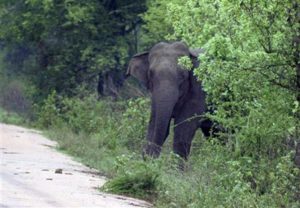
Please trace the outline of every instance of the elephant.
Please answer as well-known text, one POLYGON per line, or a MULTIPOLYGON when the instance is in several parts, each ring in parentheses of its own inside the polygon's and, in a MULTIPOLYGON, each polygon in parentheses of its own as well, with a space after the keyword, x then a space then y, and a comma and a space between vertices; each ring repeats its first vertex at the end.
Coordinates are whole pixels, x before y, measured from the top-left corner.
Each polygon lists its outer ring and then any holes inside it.
POLYGON ((147 133, 147 143, 143 150, 144 154, 155 158, 159 156, 163 145, 169 133, 171 119, 174 119, 174 129, 173 152, 187 161, 190 151, 192 140, 197 129, 201 128, 204 136, 209 138, 213 124, 211 120, 201 118, 207 111, 207 106, 205 100, 206 94, 203 89, 201 84, 193 74, 193 70, 187 70, 178 64, 178 58, 185 56, 190 57, 194 68, 199 67, 198 54, 205 52, 201 49, 189 49, 185 43, 177 41, 169 43, 165 42, 161 42, 154 45, 149 51, 136 54, 130 59, 126 75, 134 77, 144 84, 150 92, 151 100, 151 113, 147 133))

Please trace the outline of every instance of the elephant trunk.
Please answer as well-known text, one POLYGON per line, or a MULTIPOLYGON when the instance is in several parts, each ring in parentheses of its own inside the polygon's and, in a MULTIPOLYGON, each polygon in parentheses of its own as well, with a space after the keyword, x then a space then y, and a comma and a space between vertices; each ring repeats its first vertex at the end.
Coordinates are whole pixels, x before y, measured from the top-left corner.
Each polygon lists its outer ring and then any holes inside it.
POLYGON ((152 110, 151 114, 152 114, 149 126, 147 140, 148 138, 148 143, 145 150, 145 153, 153 157, 158 157, 160 153, 161 147, 165 141, 169 133, 169 128, 173 110, 178 99, 179 93, 178 86, 172 86, 169 82, 165 82, 167 83, 162 84, 158 87, 154 88, 152 92, 152 110))

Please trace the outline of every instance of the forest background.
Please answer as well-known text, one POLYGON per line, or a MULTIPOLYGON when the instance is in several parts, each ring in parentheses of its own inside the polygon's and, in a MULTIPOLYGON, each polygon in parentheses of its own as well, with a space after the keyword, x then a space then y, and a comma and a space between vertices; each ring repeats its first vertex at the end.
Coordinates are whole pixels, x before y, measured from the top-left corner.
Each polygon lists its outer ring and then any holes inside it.
POLYGON ((48 136, 58 141, 60 150, 67 152, 86 164, 99 170, 111 179, 102 190, 133 196, 149 200, 157 207, 300 207, 300 175, 296 160, 300 158, 300 24, 300 6, 297 0, 171 0, 23 0, 1 0, 0 8, 0 120, 4 122, 31 126, 44 129, 48 136), (135 53, 147 50, 158 41, 182 40, 193 48, 204 48, 206 53, 200 57, 201 66, 193 72, 201 80, 208 97, 208 102, 214 104, 214 112, 207 115, 221 125, 224 130, 221 134, 222 141, 214 138, 205 140, 199 131, 194 140, 191 155, 187 163, 188 169, 183 173, 177 169, 178 156, 171 154, 171 138, 167 139, 162 156, 157 160, 143 161, 141 155, 149 114, 149 100, 146 90, 133 79, 125 79, 126 68, 129 60, 135 53))

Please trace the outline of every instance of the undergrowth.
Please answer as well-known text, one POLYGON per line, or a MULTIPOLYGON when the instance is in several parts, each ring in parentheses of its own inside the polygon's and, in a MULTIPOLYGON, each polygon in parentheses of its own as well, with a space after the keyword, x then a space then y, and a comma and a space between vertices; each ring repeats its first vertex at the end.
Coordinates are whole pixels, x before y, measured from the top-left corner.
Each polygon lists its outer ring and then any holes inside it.
POLYGON ((278 146, 274 145, 269 154, 262 154, 258 157, 245 154, 238 155, 232 149, 231 143, 224 144, 216 139, 204 139, 198 131, 193 142, 191 155, 184 171, 179 170, 180 158, 171 153, 171 138, 168 138, 160 158, 155 160, 149 159, 144 160, 141 155, 142 148, 145 143, 144 137, 146 130, 149 113, 149 100, 142 98, 125 101, 97 100, 93 95, 83 98, 69 98, 60 96, 53 92, 39 108, 35 126, 46 130, 49 137, 57 140, 60 150, 72 155, 85 164, 98 170, 109 178, 108 182, 100 190, 145 199, 153 203, 155 207, 196 207, 300 207, 300 179, 299 169, 295 167, 293 161, 294 151, 285 144, 278 146))
POLYGON ((14 112, 10 112, 0 107, 0 122, 9 124, 24 125, 25 121, 25 119, 21 116, 18 114, 14 112))
POLYGON ((149 114, 149 100, 141 98, 133 100, 113 102, 109 100, 98 101, 92 96, 85 98, 67 98, 58 96, 54 91, 44 103, 39 112, 37 126, 50 129, 49 135, 58 141, 60 149, 78 158, 90 167, 96 168, 109 177, 109 181, 100 189, 108 192, 122 194, 149 200, 157 207, 299 207, 299 186, 299 170, 293 165, 293 158, 294 152, 285 145, 270 148, 277 151, 269 154, 262 154, 258 157, 252 157, 248 155, 237 155, 230 143, 225 145, 214 139, 205 140, 199 131, 194 140, 191 156, 186 165, 187 169, 183 172, 178 169, 179 160, 178 156, 172 154, 170 146, 171 137, 168 141, 160 158, 156 160, 142 160, 141 151, 145 142, 144 138, 149 114))

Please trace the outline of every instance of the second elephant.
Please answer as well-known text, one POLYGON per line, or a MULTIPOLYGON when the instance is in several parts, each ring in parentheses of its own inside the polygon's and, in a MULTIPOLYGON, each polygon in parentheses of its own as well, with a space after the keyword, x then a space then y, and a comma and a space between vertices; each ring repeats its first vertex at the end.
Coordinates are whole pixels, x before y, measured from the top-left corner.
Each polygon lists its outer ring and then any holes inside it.
POLYGON ((212 124, 211 120, 200 118, 207 110, 205 99, 205 93, 202 88, 201 83, 197 81, 193 74, 192 70, 189 71, 182 68, 178 63, 178 59, 183 56, 187 56, 191 58, 193 64, 193 68, 198 67, 199 63, 197 58, 201 50, 190 50, 183 42, 176 42, 170 43, 160 42, 152 47, 150 51, 141 53, 136 55, 130 60, 127 72, 128 75, 131 75, 145 84, 151 94, 151 115, 148 128, 147 137, 147 144, 144 150, 144 153, 153 157, 158 157, 160 153, 161 148, 169 133, 170 123, 171 119, 174 118, 174 134, 173 151, 186 160, 190 152, 191 143, 196 130, 200 127, 207 138, 210 134, 212 124))

